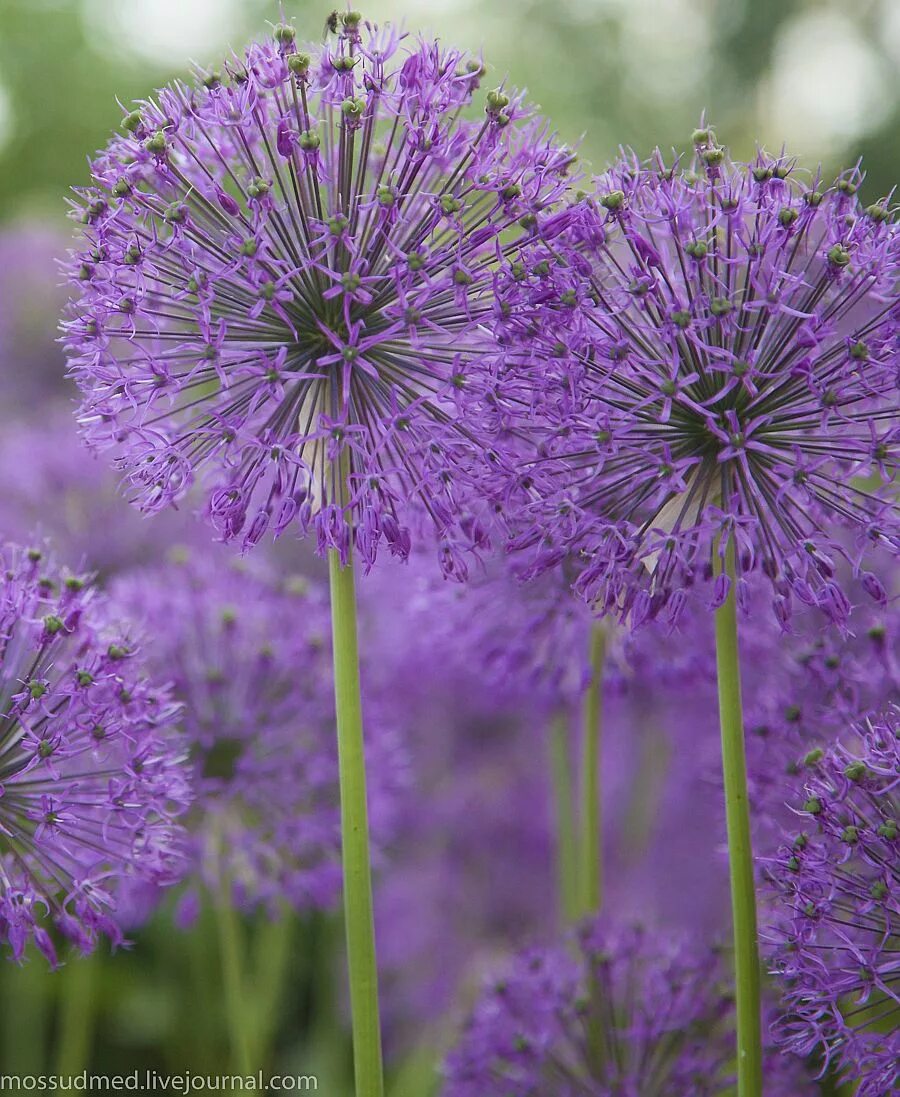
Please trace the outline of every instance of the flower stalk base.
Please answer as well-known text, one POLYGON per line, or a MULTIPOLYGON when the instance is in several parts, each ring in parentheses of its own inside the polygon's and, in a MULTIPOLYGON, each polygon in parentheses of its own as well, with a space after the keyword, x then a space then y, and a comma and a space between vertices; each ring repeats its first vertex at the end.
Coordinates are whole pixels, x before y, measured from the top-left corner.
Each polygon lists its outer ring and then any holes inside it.
POLYGON ((356 598, 352 558, 342 566, 339 552, 331 549, 329 555, 334 671, 340 782, 344 905, 354 1053, 355 1097, 383 1097, 383 1072, 380 1029, 363 730, 358 651, 356 598))
POLYGON ((730 873, 736 990, 738 1097, 762 1097, 762 1059, 760 985, 755 888, 751 839, 741 689, 736 603, 735 549, 732 538, 725 549, 724 562, 716 555, 717 563, 731 581, 726 601, 716 610, 715 623, 719 710, 730 873))

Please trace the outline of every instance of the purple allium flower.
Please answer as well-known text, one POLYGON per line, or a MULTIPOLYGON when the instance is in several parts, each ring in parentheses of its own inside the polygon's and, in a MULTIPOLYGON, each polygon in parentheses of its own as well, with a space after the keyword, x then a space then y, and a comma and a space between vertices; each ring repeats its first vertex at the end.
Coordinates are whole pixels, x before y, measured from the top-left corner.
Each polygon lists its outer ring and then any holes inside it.
POLYGON ((64 358, 56 337, 57 319, 65 301, 65 290, 61 288, 57 258, 65 247, 64 227, 30 219, 5 225, 0 232, 0 395, 5 409, 31 411, 36 403, 44 404, 46 399, 66 392, 64 358))
POLYGON ((858 168, 828 187, 802 180, 792 160, 759 154, 750 165, 734 164, 707 127, 694 133, 694 162, 667 164, 659 152, 645 164, 629 153, 597 180, 595 192, 560 214, 543 218, 531 252, 513 258, 498 286, 498 309, 507 351, 478 375, 497 431, 536 438, 538 459, 496 462, 516 547, 533 549, 535 571, 570 551, 585 557, 578 587, 592 606, 638 623, 652 616, 676 619, 699 580, 711 582, 704 599, 720 606, 730 589, 727 575, 712 581, 715 545, 732 539, 736 545, 739 597, 750 574, 761 571, 771 583, 776 616, 786 626, 795 605, 815 605, 839 623, 849 614, 848 598, 835 572, 841 559, 879 602, 885 597, 867 562, 875 547, 896 555, 900 537, 895 496, 883 487, 897 470, 898 235, 886 201, 863 208, 856 193, 862 178, 858 168))
MULTIPOLYGON (((146 658, 159 676, 172 683, 174 695, 182 703, 181 724, 191 751, 198 811, 188 818, 195 879, 218 896, 227 888, 243 908, 265 907, 274 914, 284 901, 299 909, 323 909, 336 902, 341 884, 339 800, 327 599, 312 581, 300 577, 279 581, 230 560, 187 556, 181 562, 124 576, 114 584, 113 594, 147 632, 146 658)), ((367 755, 371 815, 375 839, 384 841, 390 829, 395 794, 404 777, 404 757, 373 704, 367 706, 367 755)))
POLYGON ((161 559, 173 545, 198 545, 206 541, 213 552, 212 533, 197 522, 189 506, 160 515, 154 522, 130 508, 123 508, 115 472, 80 440, 69 406, 53 406, 43 402, 39 416, 20 417, 5 423, 0 438, 0 467, 16 472, 7 476, 4 490, 0 494, 0 537, 18 541, 29 540, 37 532, 51 541, 72 562, 86 562, 103 578, 127 568, 161 559))
POLYGON ((7 546, 0 550, 0 725, 3 761, 0 789, 0 936, 17 962, 23 958, 29 937, 55 967, 57 931, 84 953, 92 951, 102 933, 118 944, 123 936, 114 917, 117 887, 143 880, 169 884, 184 867, 180 851, 181 831, 174 818, 190 803, 183 754, 171 731, 176 711, 167 692, 154 688, 143 676, 132 643, 111 618, 109 605, 80 577, 51 565, 40 551, 7 546))
POLYGON ((494 345, 483 324, 491 313, 498 263, 532 233, 537 214, 564 192, 572 157, 515 93, 489 91, 480 118, 468 119, 482 73, 481 63, 458 51, 367 24, 349 12, 327 45, 297 52, 292 27, 277 26, 274 41, 256 45, 192 85, 176 82, 123 118, 124 130, 93 163, 94 185, 82 193, 76 211, 85 226, 69 272, 80 289, 65 330, 72 371, 85 396, 80 417, 90 442, 115 450, 139 505, 153 511, 180 498, 202 469, 210 518, 224 538, 254 544, 267 532, 316 532, 319 547, 347 551, 352 533, 367 568, 382 541, 401 557, 408 552, 413 511, 429 518, 439 533, 444 570, 463 571, 460 549, 478 539, 462 501, 475 441, 470 427, 457 422, 471 364, 494 345), (341 465, 349 474, 348 498, 343 500, 341 465))
MULTIPOLYGON (((727 969, 718 950, 669 939, 637 929, 611 930, 596 922, 578 931, 575 953, 568 947, 533 948, 520 954, 505 973, 491 982, 475 1007, 461 1041, 447 1059, 444 1097, 625 1097, 718 1097, 728 1086, 732 1050, 729 1029, 733 1008, 727 969)), ((774 1058, 766 1096, 812 1093, 791 1064, 791 1089, 779 1079, 783 1069, 774 1058)))
POLYGON ((778 637, 772 622, 756 616, 745 623, 743 639, 748 771, 758 850, 773 850, 794 817, 793 787, 807 757, 840 738, 848 726, 876 718, 900 698, 900 667, 897 656, 897 630, 900 623, 900 603, 894 601, 884 608, 864 604, 854 612, 853 631, 842 634, 810 616, 794 634, 778 637))
POLYGON ((900 1081, 900 950, 900 862, 898 858, 898 823, 900 819, 900 721, 895 708, 882 719, 861 726, 841 743, 807 757, 806 771, 793 784, 801 830, 767 866, 776 901, 773 964, 784 993, 784 1015, 776 1030, 786 1046, 804 1056, 815 1053, 849 1079, 858 1080, 858 1097, 880 1097, 893 1092, 900 1081))

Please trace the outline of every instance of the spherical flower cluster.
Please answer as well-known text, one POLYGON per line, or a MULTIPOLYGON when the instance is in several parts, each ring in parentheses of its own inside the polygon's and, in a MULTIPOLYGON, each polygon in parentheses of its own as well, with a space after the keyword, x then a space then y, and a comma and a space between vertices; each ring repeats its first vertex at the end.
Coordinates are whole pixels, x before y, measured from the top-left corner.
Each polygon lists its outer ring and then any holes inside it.
POLYGON ((894 1091, 900 1080, 900 996, 898 992, 898 935, 900 931, 900 869, 898 865, 898 822, 900 818, 900 721, 896 710, 862 727, 845 741, 807 758, 807 771, 795 783, 796 806, 803 828, 767 867, 776 900, 773 965, 784 992, 784 1016, 776 1029, 786 1046, 802 1055, 816 1053, 848 1079, 858 1080, 858 1097, 878 1097, 894 1091))
MULTIPOLYGON (((219 898, 228 893, 244 909, 264 907, 274 914, 284 902, 298 909, 320 909, 332 906, 340 890, 340 819, 327 598, 311 581, 299 577, 279 582, 220 555, 200 560, 187 555, 180 561, 120 578, 112 593, 147 633, 146 656, 150 666, 172 684, 174 695, 182 703, 181 724, 191 752, 198 810, 188 818, 195 881, 219 898)), ((383 729, 376 706, 369 704, 367 731, 370 811, 375 838, 384 840, 390 829, 395 791, 403 781, 404 757, 393 735, 383 729)), ((185 898, 185 909, 195 908, 194 895, 185 898)))
POLYGON ((757 617, 747 622, 743 632, 745 718, 747 733, 747 758, 758 850, 773 852, 793 818, 796 776, 803 772, 806 756, 818 757, 819 751, 841 737, 848 726, 877 718, 900 694, 900 665, 897 658, 897 630, 900 623, 900 605, 893 601, 888 607, 860 606, 854 616, 854 630, 845 635, 808 617, 794 635, 778 638, 773 623, 757 617))
POLYGON ((143 676, 131 642, 112 620, 108 603, 94 593, 85 579, 50 565, 40 551, 7 546, 0 550, 0 744, 3 758, 0 797, 0 937, 16 960, 22 960, 30 938, 55 966, 60 935, 85 953, 92 951, 102 933, 118 944, 123 937, 114 916, 117 888, 147 880, 157 884, 171 883, 184 866, 180 850, 182 833, 175 819, 190 802, 182 751, 173 729, 175 709, 167 692, 154 688, 143 676))
MULTIPOLYGON (((569 749, 571 792, 577 802, 579 748, 592 622, 587 607, 566 593, 561 571, 523 587, 505 570, 491 569, 464 585, 441 581, 424 552, 414 551, 407 562, 385 561, 361 589, 361 647, 380 653, 367 678, 410 748, 412 774, 389 864, 376 889, 379 956, 388 1042, 394 1048, 411 1033, 420 1040, 423 1023, 445 1017, 450 1002, 466 994, 496 952, 552 932, 560 923, 555 861, 560 809, 551 774, 560 738, 569 749)), ((727 877, 716 869, 724 842, 714 702, 714 658, 706 616, 688 611, 676 639, 656 623, 630 636, 610 636, 604 670, 600 769, 603 807, 604 909, 622 919, 719 935, 727 925, 727 877)), ((770 651, 775 627, 770 624, 766 640, 770 651)))
MULTIPOLYGON (((580 929, 575 954, 567 947, 531 949, 521 954, 501 978, 493 981, 476 1006, 461 1041, 447 1060, 445 1097, 585 1097, 715 1097, 729 1086, 732 1003, 725 964, 717 950, 668 941, 636 929, 613 931, 596 922, 580 929)), ((791 1066, 772 1059, 765 1094, 798 1097, 813 1090, 791 1066)))
POLYGON ((721 605, 731 584, 714 566, 730 541, 736 547, 738 595, 746 601, 746 576, 760 571, 771 584, 775 614, 785 628, 796 606, 814 605, 841 623, 851 608, 837 569, 842 564, 881 602, 886 593, 867 563, 875 547, 897 554, 900 535, 895 497, 882 487, 897 472, 898 235, 886 202, 863 207, 858 197, 859 170, 842 175, 832 187, 802 180, 792 160, 760 154, 748 166, 734 164, 707 127, 695 132, 693 164, 667 164, 659 153, 646 164, 627 154, 596 181, 596 190, 562 213, 544 218, 532 250, 509 264, 498 287, 498 310, 507 350, 479 374, 498 436, 534 435, 537 451, 530 461, 494 462, 490 479, 511 520, 514 547, 533 549, 535 571, 572 551, 584 557, 578 587, 595 610, 620 614, 634 625, 657 615, 676 620, 698 582, 710 580, 709 605, 721 605))
POLYGON ((470 366, 493 345, 487 329, 499 261, 531 235, 538 213, 563 193, 572 158, 518 96, 499 89, 485 94, 480 118, 470 119, 483 66, 456 50, 364 23, 349 11, 324 46, 297 51, 293 27, 279 25, 271 42, 256 45, 192 85, 175 83, 125 116, 124 130, 93 163, 94 182, 75 205, 84 229, 70 269, 78 294, 65 329, 72 371, 85 396, 80 418, 90 442, 116 451, 139 505, 154 511, 180 498, 202 469, 210 517, 224 538, 254 544, 267 533, 316 531, 320 551, 332 546, 346 556, 352 535, 367 567, 383 542, 397 555, 407 554, 415 514, 434 522, 446 572, 464 570, 466 549, 482 536, 463 499, 476 439, 461 417, 470 366))

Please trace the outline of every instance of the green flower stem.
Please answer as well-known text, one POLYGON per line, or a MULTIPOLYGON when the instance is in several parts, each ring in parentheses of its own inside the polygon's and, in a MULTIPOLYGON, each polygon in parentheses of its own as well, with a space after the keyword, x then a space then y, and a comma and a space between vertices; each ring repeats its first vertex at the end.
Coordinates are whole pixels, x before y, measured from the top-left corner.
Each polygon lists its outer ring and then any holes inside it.
POLYGON ((8 963, 0 965, 0 1014, 4 1019, 0 1036, 0 1061, 3 1071, 24 1075, 40 1074, 45 1071, 49 1061, 49 1036, 53 1004, 52 997, 58 986, 59 975, 48 970, 46 963, 31 955, 28 962, 21 966, 8 963))
POLYGON ((755 886, 750 827, 741 691, 735 584, 735 544, 730 538, 722 562, 719 552, 715 554, 717 572, 724 570, 732 582, 726 602, 715 612, 715 626, 719 707, 731 888, 736 985, 738 1068, 738 1097, 762 1097, 762 1061, 759 957, 758 952, 755 886))
POLYGON ((602 832, 600 794, 600 760, 602 705, 602 687, 606 649, 606 633, 604 624, 595 623, 591 632, 590 647, 591 678, 584 704, 581 805, 580 878, 580 915, 585 916, 599 912, 602 898, 602 832))
POLYGON ((569 924, 576 920, 578 915, 577 830, 574 801, 568 714, 564 710, 553 717, 550 730, 550 757, 553 780, 555 814, 557 875, 560 917, 563 924, 569 924))
POLYGON ((90 1065, 96 1004, 95 999, 98 956, 86 957, 73 956, 62 973, 56 1074, 61 1075, 78 1074, 90 1065))
POLYGON ((340 782, 344 907, 353 1036, 356 1097, 381 1097, 384 1093, 368 825, 364 747, 358 653, 356 599, 352 559, 342 566, 338 552, 330 549, 329 556, 334 672, 340 782))
POLYGON ((291 947, 294 936, 295 919, 291 910, 284 906, 272 921, 267 921, 259 928, 254 953, 256 958, 254 964, 258 994, 258 1007, 254 1025, 253 1040, 254 1058, 259 1067, 265 1067, 270 1061, 275 1040, 277 1025, 280 1018, 290 970, 291 947))
POLYGON ((253 1061, 251 1050, 251 1029, 245 1007, 246 990, 243 971, 244 945, 242 938, 240 918, 234 904, 230 886, 227 880, 214 901, 224 988, 224 1002, 230 1049, 235 1069, 242 1074, 252 1074, 257 1068, 253 1061))

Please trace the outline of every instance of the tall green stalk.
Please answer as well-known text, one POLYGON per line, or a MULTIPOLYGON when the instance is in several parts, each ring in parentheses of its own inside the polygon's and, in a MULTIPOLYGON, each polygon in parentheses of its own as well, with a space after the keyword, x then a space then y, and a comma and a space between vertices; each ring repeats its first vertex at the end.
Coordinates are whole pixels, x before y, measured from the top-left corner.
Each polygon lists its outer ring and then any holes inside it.
POLYGON ((89 957, 73 957, 62 972, 59 1024, 59 1033, 57 1040, 56 1074, 61 1075, 78 1074, 90 1065, 96 1005, 95 999, 97 976, 96 967, 101 958, 97 955, 89 957))
POLYGON ((762 1097, 762 1060, 759 956, 758 951, 755 886, 750 826, 742 706, 736 602, 735 550, 732 538, 726 547, 724 563, 716 552, 716 567, 731 579, 731 587, 725 603, 716 610, 715 623, 719 711, 729 857, 736 985, 738 1097, 762 1097))
POLYGON ((241 1074, 252 1074, 256 1068, 252 1060, 252 1042, 245 997, 247 993, 243 971, 244 963, 244 943, 242 939, 240 917, 234 905, 229 883, 226 878, 215 903, 215 914, 219 939, 220 955, 224 985, 224 1001, 230 1048, 235 1067, 241 1074))
POLYGON ((341 809, 344 908, 350 991, 356 1097, 383 1097, 383 1078, 366 787, 366 778, 358 654, 356 598, 352 558, 343 567, 337 550, 329 550, 329 563, 341 809))
POLYGON ((569 737, 569 724, 568 715, 564 710, 554 715, 550 730, 550 757, 553 780, 556 834, 556 852, 559 910, 562 923, 569 924, 577 919, 579 902, 578 885, 578 843, 569 737))
POLYGON ((580 915, 586 916, 600 911, 602 893, 602 836, 600 768, 602 705, 602 688, 606 648, 605 625, 595 622, 591 633, 590 646, 590 659, 591 677, 584 704, 584 719, 582 751, 581 828, 579 856, 580 860, 580 915))
POLYGON ((294 915, 286 906, 278 911, 274 920, 265 922, 258 928, 254 951, 254 962, 256 990, 256 1006, 253 1031, 253 1049, 255 1062, 264 1068, 270 1063, 278 1024, 280 1018, 290 970, 291 946, 294 935, 294 915))

